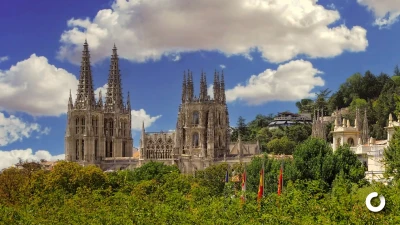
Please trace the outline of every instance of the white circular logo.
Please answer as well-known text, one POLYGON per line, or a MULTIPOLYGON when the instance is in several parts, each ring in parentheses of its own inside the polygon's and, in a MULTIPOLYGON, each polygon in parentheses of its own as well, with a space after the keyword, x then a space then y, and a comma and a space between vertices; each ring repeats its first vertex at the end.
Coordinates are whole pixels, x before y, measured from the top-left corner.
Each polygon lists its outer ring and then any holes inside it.
POLYGON ((378 212, 382 210, 385 206, 385 199, 383 195, 380 195, 379 197, 380 201, 380 205, 377 207, 372 206, 371 204, 371 200, 379 195, 378 194, 377 192, 373 192, 369 194, 366 199, 366 205, 369 210, 373 212, 378 212))

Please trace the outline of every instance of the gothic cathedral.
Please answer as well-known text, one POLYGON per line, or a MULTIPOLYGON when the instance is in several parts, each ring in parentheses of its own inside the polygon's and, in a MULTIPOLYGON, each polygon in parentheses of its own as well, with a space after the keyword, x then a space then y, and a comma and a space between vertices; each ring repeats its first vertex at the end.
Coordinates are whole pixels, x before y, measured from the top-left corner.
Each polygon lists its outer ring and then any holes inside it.
POLYGON ((145 132, 143 122, 140 142, 138 158, 133 157, 133 141, 131 131, 131 108, 128 91, 127 101, 124 105, 122 93, 121 77, 118 62, 117 50, 114 44, 110 67, 107 91, 104 104, 101 91, 96 102, 94 93, 90 62, 90 56, 87 42, 85 41, 83 50, 79 83, 76 99, 74 104, 70 93, 68 105, 67 126, 65 140, 65 155, 67 161, 73 161, 83 164, 96 164, 104 170, 111 170, 127 168, 134 168, 142 165, 147 162, 156 161, 171 165, 177 165, 182 172, 191 173, 217 163, 224 162, 230 164, 241 162, 249 162, 254 155, 260 154, 259 142, 242 143, 240 137, 238 143, 230 143, 230 132, 228 108, 226 103, 224 74, 215 71, 213 86, 213 99, 207 93, 207 83, 205 73, 201 72, 200 83, 200 92, 197 97, 194 93, 194 85, 192 71, 184 72, 181 101, 178 112, 176 130, 172 132, 145 132))
POLYGON ((65 155, 67 161, 80 161, 97 164, 107 157, 127 157, 132 156, 132 151, 133 141, 131 133, 131 121, 129 92, 126 104, 123 101, 120 72, 117 51, 115 44, 112 52, 107 91, 104 104, 102 97, 102 92, 99 93, 98 101, 95 100, 88 45, 85 40, 80 71, 80 76, 75 104, 73 103, 71 92, 68 103, 67 124, 65 142, 65 155))

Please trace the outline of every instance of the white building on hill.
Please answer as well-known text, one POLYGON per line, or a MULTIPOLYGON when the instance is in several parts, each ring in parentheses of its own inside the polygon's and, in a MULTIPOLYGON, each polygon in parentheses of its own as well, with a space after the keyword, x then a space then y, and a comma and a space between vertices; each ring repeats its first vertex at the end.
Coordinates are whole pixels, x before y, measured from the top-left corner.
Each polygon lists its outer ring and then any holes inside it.
POLYGON ((341 119, 341 114, 337 112, 335 120, 334 128, 332 132, 333 136, 333 141, 332 145, 333 151, 336 151, 341 145, 348 144, 353 152, 357 155, 360 161, 367 167, 366 176, 367 180, 371 181, 388 182, 383 176, 385 170, 382 162, 384 149, 388 147, 391 138, 395 130, 395 127, 400 127, 400 121, 393 121, 391 113, 389 116, 389 122, 388 127, 385 127, 388 134, 386 140, 376 140, 373 138, 368 136, 368 124, 366 111, 364 113, 364 117, 361 123, 359 111, 357 109, 356 118, 353 125, 349 122, 351 120, 341 119))

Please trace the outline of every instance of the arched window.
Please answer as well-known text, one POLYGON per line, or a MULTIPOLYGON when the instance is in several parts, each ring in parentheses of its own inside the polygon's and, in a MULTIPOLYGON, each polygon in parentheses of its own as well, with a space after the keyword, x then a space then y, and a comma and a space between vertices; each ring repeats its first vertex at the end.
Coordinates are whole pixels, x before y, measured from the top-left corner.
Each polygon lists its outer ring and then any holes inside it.
POLYGON ((76 140, 76 150, 75 148, 76 152, 76 160, 79 160, 79 154, 80 156, 79 151, 79 140, 76 140))
POLYGON ((113 119, 109 119, 109 124, 110 136, 113 136, 113 130, 114 126, 112 125, 114 125, 113 121, 114 123, 113 119))
POLYGON ((76 120, 75 129, 76 127, 76 134, 79 134, 79 118, 78 117, 74 120, 76 120))
POLYGON ((92 119, 92 124, 94 135, 98 135, 98 118, 95 116, 93 116, 92 119))
POLYGON ((126 143, 125 140, 122 144, 122 157, 126 157, 126 143))
POLYGON ((84 140, 82 140, 81 147, 81 159, 84 160, 85 160, 86 156, 85 158, 84 144, 85 146, 84 140))
POLYGON ((85 131, 85 117, 82 117, 81 120, 81 133, 83 134, 85 131))
POLYGON ((194 112, 193 113, 193 125, 198 125, 199 123, 199 113, 200 112, 196 111, 194 112))
POLYGON ((350 146, 354 146, 354 139, 352 138, 348 138, 347 142, 350 146))
POLYGON ((98 139, 95 139, 94 148, 94 159, 97 160, 98 156, 98 139))
POLYGON ((193 140, 192 138, 193 142, 193 147, 197 148, 198 146, 199 148, 199 135, 196 131, 193 135, 193 140))

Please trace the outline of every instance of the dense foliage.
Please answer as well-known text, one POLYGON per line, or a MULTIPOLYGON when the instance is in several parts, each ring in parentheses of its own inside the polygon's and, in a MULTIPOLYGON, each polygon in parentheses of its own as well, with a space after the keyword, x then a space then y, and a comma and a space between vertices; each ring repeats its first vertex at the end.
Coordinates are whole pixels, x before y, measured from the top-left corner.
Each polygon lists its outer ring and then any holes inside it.
POLYGON ((256 157, 248 164, 238 164, 231 166, 224 164, 214 165, 190 175, 180 174, 176 166, 168 166, 161 163, 151 162, 137 169, 112 172, 104 172, 95 166, 82 167, 75 163, 67 162, 60 162, 50 171, 43 170, 37 163, 21 163, 18 168, 7 168, 0 173, 0 224, 322 224, 387 224, 385 221, 395 224, 399 222, 398 213, 400 209, 400 187, 397 183, 387 186, 377 184, 367 185, 362 177, 364 168, 346 145, 334 153, 328 144, 321 140, 309 139, 297 145, 293 159, 277 160, 266 156, 256 157), (365 198, 371 191, 377 191, 385 196, 387 201, 385 209, 379 213, 369 212, 365 205, 365 198), (246 202, 242 204, 240 200, 241 191, 240 182, 232 182, 224 183, 226 170, 231 178, 240 177, 246 168, 247 180, 246 202), (259 172, 263 165, 265 169, 265 196, 259 206, 256 199, 259 182, 259 172), (282 195, 277 195, 277 178, 282 164, 284 169, 284 187, 282 195))

